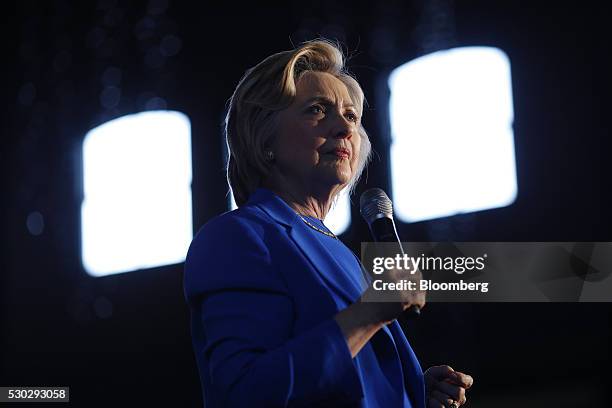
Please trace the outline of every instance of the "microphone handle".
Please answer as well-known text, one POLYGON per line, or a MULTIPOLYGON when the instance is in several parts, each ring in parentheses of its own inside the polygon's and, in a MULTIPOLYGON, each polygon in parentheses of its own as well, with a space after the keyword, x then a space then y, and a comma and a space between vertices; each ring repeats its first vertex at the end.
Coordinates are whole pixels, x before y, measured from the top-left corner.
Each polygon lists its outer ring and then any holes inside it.
MULTIPOLYGON (((391 218, 383 217, 374 221, 369 225, 372 235, 376 242, 384 242, 395 243, 397 244, 402 255, 405 254, 395 227, 394 220, 391 218)), ((411 305, 404 313, 409 317, 417 317, 421 315, 420 307, 417 305, 411 305)))

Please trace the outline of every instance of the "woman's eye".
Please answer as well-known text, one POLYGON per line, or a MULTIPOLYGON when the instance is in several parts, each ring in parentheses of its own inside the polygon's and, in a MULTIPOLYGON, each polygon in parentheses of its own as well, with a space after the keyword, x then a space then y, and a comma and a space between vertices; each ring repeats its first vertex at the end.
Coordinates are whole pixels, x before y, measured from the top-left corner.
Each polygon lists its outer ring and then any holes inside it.
POLYGON ((345 118, 346 116, 348 120, 355 122, 357 122, 358 118, 356 114, 353 112, 348 112, 345 114, 345 118))
POLYGON ((310 113, 316 114, 323 113, 324 113, 324 109, 319 105, 314 105, 309 108, 310 113))

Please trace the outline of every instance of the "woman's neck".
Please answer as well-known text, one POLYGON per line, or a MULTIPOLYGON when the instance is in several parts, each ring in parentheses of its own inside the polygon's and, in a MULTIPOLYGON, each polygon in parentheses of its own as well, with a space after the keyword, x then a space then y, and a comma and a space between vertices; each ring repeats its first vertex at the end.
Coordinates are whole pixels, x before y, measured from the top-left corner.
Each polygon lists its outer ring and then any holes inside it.
POLYGON ((298 187, 296 184, 282 184, 274 183, 267 179, 262 186, 271 190, 287 203, 295 212, 302 215, 314 217, 323 220, 331 209, 335 197, 340 191, 342 187, 341 185, 332 186, 328 188, 313 188, 307 189, 298 187))

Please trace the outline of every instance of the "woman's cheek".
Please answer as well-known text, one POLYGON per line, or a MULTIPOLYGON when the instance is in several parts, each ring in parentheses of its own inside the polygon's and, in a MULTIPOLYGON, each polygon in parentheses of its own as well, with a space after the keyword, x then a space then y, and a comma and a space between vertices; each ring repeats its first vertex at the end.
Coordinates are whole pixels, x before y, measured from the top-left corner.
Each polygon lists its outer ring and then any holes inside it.
POLYGON ((359 156, 360 152, 358 148, 354 150, 353 149, 353 154, 351 158, 351 172, 354 174, 357 170, 358 163, 359 161, 359 156))

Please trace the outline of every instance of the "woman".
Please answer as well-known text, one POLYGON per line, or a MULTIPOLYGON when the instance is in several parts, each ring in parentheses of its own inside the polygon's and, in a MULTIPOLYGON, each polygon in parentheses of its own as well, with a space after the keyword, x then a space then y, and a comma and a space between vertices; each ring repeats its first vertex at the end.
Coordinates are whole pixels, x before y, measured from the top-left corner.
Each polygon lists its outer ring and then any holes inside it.
POLYGON ((287 406, 372 407, 433 407, 458 406, 465 402, 465 390, 472 384, 472 378, 442 365, 423 372, 395 317, 412 305, 424 306, 424 295, 416 293, 403 299, 403 303, 369 303, 360 301, 366 287, 357 258, 322 222, 341 190, 353 188, 368 160, 371 145, 361 122, 364 98, 360 86, 344 69, 343 55, 334 44, 320 40, 302 44, 297 49, 272 55, 244 74, 231 99, 226 120, 226 135, 229 148, 228 178, 238 209, 211 220, 198 233, 190 246, 185 266, 185 291, 192 315, 192 333, 206 407, 283 407, 287 406))

